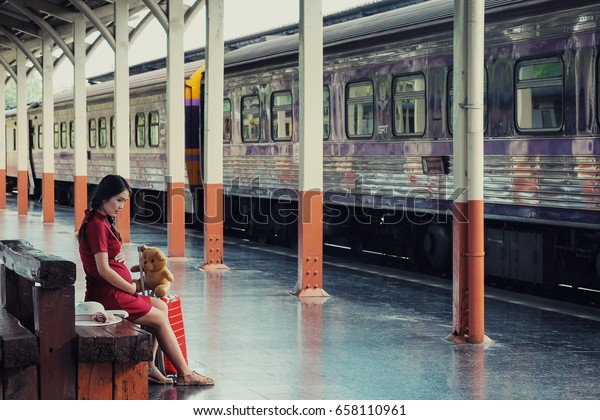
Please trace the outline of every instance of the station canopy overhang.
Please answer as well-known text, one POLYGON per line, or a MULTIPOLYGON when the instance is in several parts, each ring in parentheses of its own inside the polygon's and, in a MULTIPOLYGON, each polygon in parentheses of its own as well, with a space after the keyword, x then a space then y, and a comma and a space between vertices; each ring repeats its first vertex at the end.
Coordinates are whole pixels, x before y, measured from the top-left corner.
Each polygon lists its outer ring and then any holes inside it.
MULTIPOLYGON (((10 73, 16 62, 17 51, 21 50, 26 56, 29 64, 33 64, 29 70, 41 69, 42 53, 42 39, 45 34, 51 37, 54 43, 53 54, 55 67, 65 59, 73 60, 73 28, 75 20, 83 18, 86 25, 86 54, 88 55, 103 42, 108 42, 114 50, 115 5, 116 1, 94 0, 0 0, 0 64, 10 73)), ((163 26, 167 25, 167 0, 129 0, 129 36, 131 43, 152 19, 157 19, 163 26)), ((189 22, 204 6, 205 0, 184 0, 185 22, 189 22)))

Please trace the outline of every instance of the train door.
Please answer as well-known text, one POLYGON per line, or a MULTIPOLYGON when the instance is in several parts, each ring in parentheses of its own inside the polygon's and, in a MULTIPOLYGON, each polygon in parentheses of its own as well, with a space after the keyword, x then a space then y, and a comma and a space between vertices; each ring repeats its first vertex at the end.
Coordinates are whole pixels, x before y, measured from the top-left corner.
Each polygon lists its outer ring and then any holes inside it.
POLYGON ((33 124, 33 120, 29 119, 28 122, 28 179, 28 192, 30 196, 35 194, 36 181, 34 160, 33 156, 36 137, 35 134, 35 128, 33 124))
POLYGON ((186 98, 185 109, 185 161, 189 187, 194 199, 194 211, 195 215, 194 220, 202 220, 203 208, 203 133, 204 108, 203 103, 204 86, 203 82, 204 68, 203 66, 191 75, 185 84, 185 94, 186 98))

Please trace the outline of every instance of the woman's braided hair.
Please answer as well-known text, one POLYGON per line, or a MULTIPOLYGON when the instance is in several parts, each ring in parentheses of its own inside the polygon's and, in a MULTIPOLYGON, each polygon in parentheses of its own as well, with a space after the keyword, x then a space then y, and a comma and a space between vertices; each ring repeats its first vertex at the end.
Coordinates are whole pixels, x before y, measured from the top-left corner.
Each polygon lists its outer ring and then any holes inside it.
MULTIPOLYGON (((127 190, 131 196, 132 191, 127 181, 122 176, 110 174, 104 177, 99 183, 91 200, 89 211, 84 219, 78 232, 77 237, 80 242, 86 240, 86 231, 87 225, 104 203, 113 197, 127 190)), ((107 215, 107 219, 111 226, 113 232, 120 242, 122 242, 122 238, 115 225, 115 218, 107 215)))

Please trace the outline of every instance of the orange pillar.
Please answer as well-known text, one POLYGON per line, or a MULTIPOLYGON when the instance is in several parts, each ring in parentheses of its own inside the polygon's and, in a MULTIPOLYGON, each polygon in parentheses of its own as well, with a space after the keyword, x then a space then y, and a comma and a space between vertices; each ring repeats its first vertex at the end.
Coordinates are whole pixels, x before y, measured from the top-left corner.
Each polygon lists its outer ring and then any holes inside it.
POLYGON ((167 196, 168 201, 167 205, 168 211, 168 251, 170 257, 185 257, 185 186, 183 182, 169 182, 167 186, 167 196))
POLYGON ((322 243, 323 233, 322 221, 323 215, 323 195, 322 191, 300 191, 299 198, 299 226, 298 245, 299 283, 299 287, 296 294, 300 297, 329 296, 323 289, 323 247, 322 243))
POLYGON ((127 243, 131 242, 131 235, 130 230, 131 232, 130 226, 131 200, 127 200, 117 220, 117 227, 122 238, 123 243, 127 243))
POLYGON ((453 331, 450 339, 461 342, 464 338, 468 333, 468 266, 467 262, 468 246, 468 207, 467 203, 456 201, 453 206, 453 331))
POLYGON ((27 171, 22 171, 20 169, 17 173, 18 198, 18 215, 27 215, 28 211, 28 175, 27 171))
MULTIPOLYGON (((199 177, 203 176, 204 188, 204 264, 200 267, 206 270, 225 269, 229 268, 224 264, 224 215, 223 164, 223 130, 224 44, 222 27, 224 20, 224 0, 217 0, 206 3, 206 36, 207 42, 205 91, 204 99, 201 95, 200 84, 203 72, 196 72, 190 83, 192 87, 190 99, 190 105, 197 103, 205 110, 203 139, 204 143, 203 172, 195 172, 199 177)), ((193 105, 190 109, 194 110, 193 105)))
POLYGON ((469 309, 468 313, 469 325, 469 342, 476 344, 484 343, 484 254, 484 204, 482 200, 469 200, 468 206, 469 222, 469 229, 468 234, 469 238, 468 263, 468 301, 469 309))
POLYGON ((85 210, 88 206, 87 199, 87 176, 74 176, 74 195, 75 199, 74 206, 74 219, 75 229, 77 232, 81 224, 85 215, 85 210))
POLYGON ((54 221, 55 206, 54 205, 55 196, 54 185, 54 173, 43 173, 42 177, 43 209, 43 223, 53 223, 54 221))
POLYGON ((224 239, 224 217, 223 184, 205 184, 204 189, 205 214, 204 215, 204 264, 200 267, 205 270, 216 269, 224 269, 228 268, 224 263, 223 241, 224 239))
POLYGON ((6 196, 7 192, 6 187, 6 169, 0 169, 0 209, 6 209, 6 196))

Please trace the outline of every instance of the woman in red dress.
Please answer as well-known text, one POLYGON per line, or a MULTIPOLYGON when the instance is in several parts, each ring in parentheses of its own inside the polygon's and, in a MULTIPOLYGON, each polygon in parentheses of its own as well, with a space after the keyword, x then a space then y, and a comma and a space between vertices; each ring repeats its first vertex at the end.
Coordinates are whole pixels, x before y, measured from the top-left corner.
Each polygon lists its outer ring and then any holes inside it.
MULTIPOLYGON (((85 300, 101 302, 109 310, 126 310, 129 315, 128 320, 146 327, 155 336, 153 352, 155 358, 158 344, 177 370, 177 385, 195 385, 199 386, 214 385, 213 380, 190 369, 185 360, 169 321, 167 304, 159 299, 136 293, 136 287, 132 280, 131 274, 125 263, 124 254, 121 249, 121 237, 115 226, 115 219, 131 195, 131 188, 123 177, 116 175, 107 175, 101 180, 91 201, 91 208, 86 210, 85 217, 78 232, 79 250, 86 277, 86 289, 85 300)), ((153 359, 149 364, 149 379, 156 383, 172 383, 172 379, 165 377, 156 367, 153 359)))

